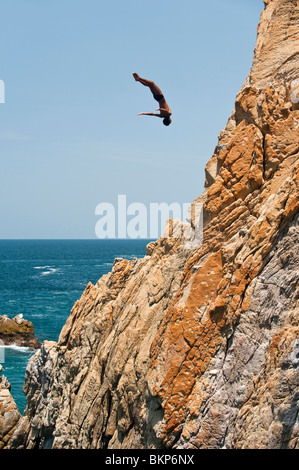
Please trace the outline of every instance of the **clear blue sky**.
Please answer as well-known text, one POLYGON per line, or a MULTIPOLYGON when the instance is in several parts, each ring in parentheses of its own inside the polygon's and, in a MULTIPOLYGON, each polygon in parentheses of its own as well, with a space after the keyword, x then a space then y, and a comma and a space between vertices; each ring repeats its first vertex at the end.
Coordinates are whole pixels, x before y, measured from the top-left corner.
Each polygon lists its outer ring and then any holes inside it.
POLYGON ((0 78, 5 82, 5 103, 0 105, 0 215, 1 219, 0 238, 95 238, 96 206, 103 201, 117 204, 117 194, 126 194, 128 203, 139 202, 147 205, 151 202, 190 202, 203 191, 205 165, 213 153, 219 133, 225 125, 234 105, 234 100, 250 69, 260 14, 264 6, 262 0, 104 0, 11 0, 1 3, 1 27, 0 78), (149 91, 131 77, 133 72, 155 81, 163 91, 173 113, 173 125, 165 127, 160 119, 136 115, 143 111, 154 111, 157 106, 149 91))

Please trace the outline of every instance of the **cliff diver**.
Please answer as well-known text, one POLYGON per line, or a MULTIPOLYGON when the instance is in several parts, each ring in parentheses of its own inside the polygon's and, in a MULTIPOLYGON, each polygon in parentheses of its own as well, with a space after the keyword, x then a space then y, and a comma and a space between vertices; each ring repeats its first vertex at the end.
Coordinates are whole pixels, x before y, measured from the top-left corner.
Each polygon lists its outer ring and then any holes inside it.
POLYGON ((169 126, 173 120, 169 117, 172 115, 171 110, 167 103, 163 94, 158 86, 154 82, 140 77, 137 73, 132 73, 135 80, 140 82, 143 85, 149 87, 152 93, 155 100, 159 103, 159 108, 155 110, 160 112, 159 114, 155 113, 146 113, 142 112, 137 115, 142 115, 155 116, 163 119, 163 123, 165 126, 169 126))

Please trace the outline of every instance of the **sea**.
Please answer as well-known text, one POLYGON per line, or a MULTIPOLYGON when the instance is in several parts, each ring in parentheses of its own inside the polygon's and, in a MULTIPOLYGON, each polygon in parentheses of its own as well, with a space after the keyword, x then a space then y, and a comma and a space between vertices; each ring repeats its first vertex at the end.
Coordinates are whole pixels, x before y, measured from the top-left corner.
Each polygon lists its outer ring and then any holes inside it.
MULTIPOLYGON (((94 240, 0 240, 0 315, 7 315, 10 319, 19 314, 33 323, 36 337, 41 343, 45 340, 56 341, 73 305, 81 296, 88 282, 96 283, 104 275, 111 271, 115 257, 131 260, 135 258, 142 258, 146 253, 146 246, 151 240, 139 239, 96 239, 94 240)), ((11 393, 22 415, 26 406, 26 398, 23 391, 25 372, 28 362, 34 351, 24 347, 13 346, 0 346, 0 361, 3 369, 2 374, 6 376, 11 385, 11 393)))

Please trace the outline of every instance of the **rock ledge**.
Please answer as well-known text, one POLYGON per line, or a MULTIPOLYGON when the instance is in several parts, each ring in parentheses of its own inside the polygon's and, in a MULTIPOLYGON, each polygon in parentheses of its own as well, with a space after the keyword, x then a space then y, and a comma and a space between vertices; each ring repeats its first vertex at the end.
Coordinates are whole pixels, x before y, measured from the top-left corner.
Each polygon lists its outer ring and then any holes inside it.
POLYGON ((37 339, 34 332, 34 328, 33 323, 23 318, 24 317, 20 314, 11 319, 7 315, 0 316, 0 341, 5 345, 13 345, 25 347, 29 347, 31 349, 39 349, 41 345, 37 339))

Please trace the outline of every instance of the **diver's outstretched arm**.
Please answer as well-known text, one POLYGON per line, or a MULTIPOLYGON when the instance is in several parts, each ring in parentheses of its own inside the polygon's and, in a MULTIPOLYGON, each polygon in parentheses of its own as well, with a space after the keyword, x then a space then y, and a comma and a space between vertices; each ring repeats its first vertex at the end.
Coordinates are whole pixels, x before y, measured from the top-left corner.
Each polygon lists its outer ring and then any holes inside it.
POLYGON ((159 117, 161 118, 164 117, 159 114, 151 113, 146 113, 142 112, 137 114, 139 115, 137 116, 142 115, 154 116, 159 117))

